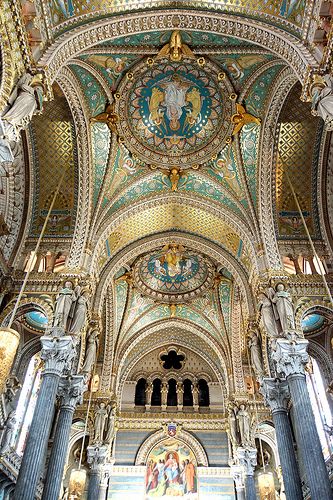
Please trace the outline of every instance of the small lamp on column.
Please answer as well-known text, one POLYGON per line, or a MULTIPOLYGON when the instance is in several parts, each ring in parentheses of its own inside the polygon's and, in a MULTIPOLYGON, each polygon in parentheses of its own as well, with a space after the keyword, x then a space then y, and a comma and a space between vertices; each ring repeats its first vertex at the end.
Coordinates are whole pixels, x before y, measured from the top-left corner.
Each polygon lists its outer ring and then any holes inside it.
POLYGON ((15 330, 11 328, 7 327, 1 327, 0 330, 0 393, 4 390, 6 381, 10 373, 11 369, 16 353, 19 343, 20 338, 19 333, 15 330))

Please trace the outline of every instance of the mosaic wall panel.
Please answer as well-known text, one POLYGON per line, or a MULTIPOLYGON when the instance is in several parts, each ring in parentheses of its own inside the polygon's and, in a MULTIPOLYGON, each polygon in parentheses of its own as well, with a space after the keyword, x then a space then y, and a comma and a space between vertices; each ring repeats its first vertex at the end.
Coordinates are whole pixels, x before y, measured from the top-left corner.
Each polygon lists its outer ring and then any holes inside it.
POLYGON ((310 233, 314 237, 320 237, 317 209, 316 182, 318 157, 321 134, 321 124, 318 118, 311 115, 310 104, 301 102, 299 98, 302 87, 297 83, 290 93, 279 116, 276 155, 276 225, 279 237, 283 239, 300 239, 305 237, 305 232, 287 177, 287 173, 292 182, 295 191, 310 233))
POLYGON ((74 124, 69 106, 59 87, 55 86, 55 100, 46 103, 44 113, 33 117, 31 129, 33 148, 34 173, 35 179, 34 187, 35 191, 34 198, 33 217, 29 236, 38 236, 48 211, 53 195, 63 171, 67 170, 49 220, 46 230, 46 234, 51 237, 67 237, 72 235, 74 230, 77 198, 77 184, 78 180, 77 161, 77 148, 75 136, 74 124))

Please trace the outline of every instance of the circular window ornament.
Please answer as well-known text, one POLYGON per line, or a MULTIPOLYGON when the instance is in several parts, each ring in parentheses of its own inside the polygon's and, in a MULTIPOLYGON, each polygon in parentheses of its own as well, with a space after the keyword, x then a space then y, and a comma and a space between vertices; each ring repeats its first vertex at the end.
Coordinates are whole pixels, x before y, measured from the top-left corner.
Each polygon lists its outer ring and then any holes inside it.
POLYGON ((227 77, 220 79, 221 71, 216 64, 207 59, 204 65, 200 65, 191 59, 184 59, 178 62, 160 58, 157 63, 148 65, 146 60, 139 63, 131 70, 131 78, 124 78, 118 88, 119 98, 115 102, 115 112, 119 116, 118 131, 128 149, 147 164, 168 167, 178 165, 185 168, 204 163, 223 148, 232 132, 231 117, 235 111, 235 102, 228 97, 235 92, 227 77))

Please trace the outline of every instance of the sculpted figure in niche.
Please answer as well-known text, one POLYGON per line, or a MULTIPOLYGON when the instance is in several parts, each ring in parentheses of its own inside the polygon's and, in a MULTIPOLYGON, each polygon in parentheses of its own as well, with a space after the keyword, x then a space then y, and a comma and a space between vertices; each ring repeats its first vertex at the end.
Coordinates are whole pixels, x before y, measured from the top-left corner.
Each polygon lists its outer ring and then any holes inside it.
POLYGON ((145 397, 146 399, 145 404, 147 405, 151 405, 151 401, 153 390, 153 383, 148 381, 145 390, 145 397))
POLYGON ((56 299, 54 317, 54 321, 53 326, 62 328, 67 331, 69 317, 73 303, 75 302, 78 296, 80 291, 80 287, 76 287, 75 290, 71 281, 66 281, 63 288, 59 292, 56 299))
POLYGON ((249 337, 248 344, 250 352, 251 362, 254 372, 257 377, 262 377, 264 374, 263 364, 262 353, 260 338, 258 329, 252 326, 249 332, 249 337))
POLYGON ((71 315, 72 317, 70 329, 70 333, 75 334, 79 334, 85 323, 89 299, 89 289, 84 289, 78 296, 76 302, 72 304, 72 310, 71 315))
POLYGON ((229 403, 227 408, 228 412, 229 429, 231 442, 234 447, 239 445, 239 440, 237 428, 237 423, 235 410, 235 406, 231 403, 229 403))
POLYGON ((168 386, 168 384, 165 380, 163 383, 162 381, 161 394, 161 404, 162 406, 166 406, 167 404, 168 386))
POLYGON ((315 80, 310 91, 312 99, 312 106, 313 114, 317 114, 324 120, 325 124, 328 124, 330 131, 333 127, 333 79, 331 75, 327 74, 328 75, 321 76, 315 75, 315 80))
POLYGON ((250 444, 250 416, 244 404, 241 404, 237 413, 236 417, 238 422, 240 437, 241 445, 244 446, 250 444))
POLYGON ((275 307, 276 320, 280 321, 282 332, 286 332, 289 330, 295 330, 295 325, 294 310, 293 305, 291 301, 289 292, 286 291, 284 284, 280 283, 276 287, 275 293, 272 296, 272 301, 276 308, 275 307))
POLYGON ((107 408, 105 403, 101 402, 98 409, 95 413, 94 430, 94 434, 93 443, 103 443, 104 439, 104 433, 108 416, 108 408, 107 408))
POLYGON ((276 320, 274 315, 273 304, 269 297, 265 293, 260 293, 258 297, 259 303, 259 309, 261 310, 262 320, 266 333, 270 338, 274 337, 278 337, 279 332, 276 320))
POLYGON ((84 362, 81 371, 83 373, 91 373, 94 365, 96 361, 97 354, 98 340, 99 331, 96 329, 92 329, 89 334, 87 338, 86 344, 86 348, 84 362))
POLYGON ((16 133, 22 128, 26 127, 30 121, 35 111, 42 111, 43 101, 43 95, 44 91, 43 78, 43 74, 38 74, 33 76, 27 72, 19 81, 14 91, 11 95, 8 102, 9 107, 2 116, 3 127, 5 131, 5 135, 16 133))
POLYGON ((192 386, 193 405, 194 406, 199 406, 199 388, 197 384, 195 382, 192 386))
POLYGON ((0 453, 3 454, 11 450, 11 443, 15 427, 16 421, 16 411, 14 410, 10 412, 8 416, 5 424, 5 428, 2 439, 0 453))
POLYGON ((113 407, 109 412, 107 426, 107 432, 105 442, 111 445, 113 441, 115 434, 116 429, 115 425, 116 417, 116 407, 113 407))

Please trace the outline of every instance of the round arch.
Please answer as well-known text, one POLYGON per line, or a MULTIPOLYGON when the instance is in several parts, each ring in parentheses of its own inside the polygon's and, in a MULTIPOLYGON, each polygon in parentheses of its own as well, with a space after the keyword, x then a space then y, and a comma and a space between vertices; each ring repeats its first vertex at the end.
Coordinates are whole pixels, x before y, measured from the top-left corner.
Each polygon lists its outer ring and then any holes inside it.
MULTIPOLYGON (((177 432, 176 439, 185 445, 190 448, 197 460, 198 465, 208 467, 208 460, 207 455, 203 447, 196 438, 186 431, 181 429, 177 432)), ((149 436, 139 449, 135 461, 135 465, 139 465, 146 464, 148 459, 149 454, 155 446, 165 441, 168 437, 165 430, 160 430, 149 436)))
POLYGON ((71 30, 58 37, 52 45, 45 52, 40 61, 41 65, 46 66, 49 79, 53 81, 60 69, 65 64, 78 53, 104 41, 111 41, 119 37, 152 31, 157 31, 161 32, 174 29, 192 31, 207 31, 218 34, 222 33, 226 36, 232 36, 265 47, 288 63, 301 81, 305 81, 308 64, 316 68, 318 64, 308 48, 301 43, 299 39, 283 30, 265 22, 263 16, 261 22, 247 18, 222 12, 214 13, 188 9, 179 11, 176 16, 174 10, 164 10, 136 12, 114 16, 111 23, 109 19, 103 19, 93 22, 78 29, 71 30))

